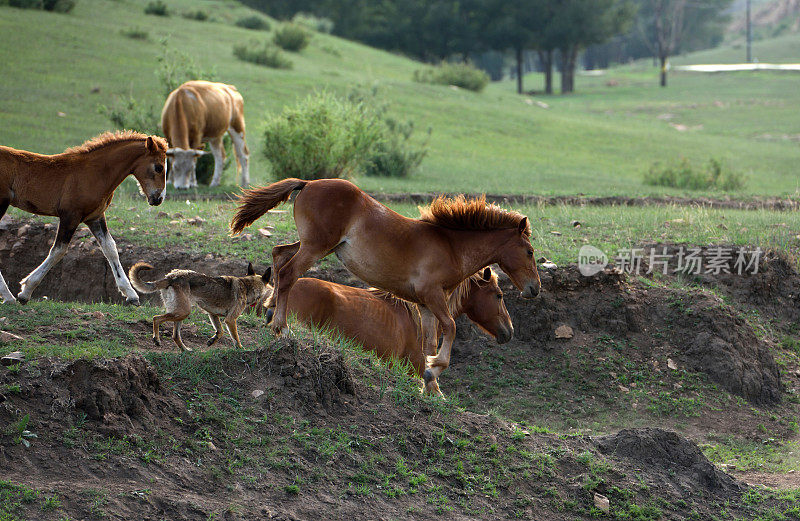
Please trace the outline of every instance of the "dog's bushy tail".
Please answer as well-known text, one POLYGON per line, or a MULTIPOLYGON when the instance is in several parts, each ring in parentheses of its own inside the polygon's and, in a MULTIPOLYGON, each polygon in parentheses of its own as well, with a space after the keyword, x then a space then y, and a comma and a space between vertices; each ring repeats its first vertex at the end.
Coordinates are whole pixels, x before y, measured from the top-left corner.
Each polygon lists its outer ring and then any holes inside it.
POLYGON ((294 190, 302 190, 310 181, 294 178, 288 178, 264 187, 243 190, 238 199, 239 206, 230 226, 233 235, 238 234, 269 210, 286 201, 294 190))
POLYGON ((153 269, 153 266, 147 263, 141 261, 134 264, 129 270, 129 278, 135 290, 141 293, 153 293, 156 291, 167 288, 169 286, 169 282, 165 279, 161 279, 153 282, 147 282, 140 279, 140 271, 153 269))

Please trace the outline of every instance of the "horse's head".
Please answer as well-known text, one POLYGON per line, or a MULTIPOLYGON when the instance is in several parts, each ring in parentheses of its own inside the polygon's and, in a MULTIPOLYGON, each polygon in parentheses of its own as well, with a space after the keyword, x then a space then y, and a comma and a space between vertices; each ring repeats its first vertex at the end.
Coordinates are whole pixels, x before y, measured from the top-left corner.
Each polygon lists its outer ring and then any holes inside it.
POLYGON ((496 339, 499 344, 507 343, 513 336, 514 331, 512 322, 503 300, 503 294, 499 286, 497 276, 487 266, 479 276, 470 278, 470 290, 466 299, 463 303, 463 311, 471 321, 496 339))
POLYGON ((535 261, 534 251, 530 241, 531 233, 527 217, 523 217, 518 224, 517 229, 513 230, 511 238, 502 245, 498 253, 498 263, 500 267, 509 277, 516 288, 520 290, 523 298, 534 298, 540 293, 541 284, 535 261))
POLYGON ((142 154, 135 162, 133 168, 133 174, 140 186, 141 191, 147 197, 149 205, 154 206, 160 205, 163 202, 165 195, 167 161, 166 156, 167 147, 165 139, 155 136, 148 136, 145 141, 146 153, 142 154))
POLYGON ((172 158, 172 168, 171 173, 174 187, 180 189, 187 189, 192 187, 197 158, 208 153, 204 151, 193 149, 183 149, 177 148, 171 148, 167 151, 167 155, 172 158))

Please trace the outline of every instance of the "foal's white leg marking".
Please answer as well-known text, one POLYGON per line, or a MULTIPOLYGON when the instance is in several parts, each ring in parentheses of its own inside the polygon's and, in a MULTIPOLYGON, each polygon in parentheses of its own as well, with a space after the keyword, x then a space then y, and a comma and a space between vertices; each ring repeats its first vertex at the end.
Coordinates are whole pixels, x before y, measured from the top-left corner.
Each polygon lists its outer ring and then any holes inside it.
POLYGON ((241 177, 240 186, 244 187, 249 186, 250 179, 249 176, 249 155, 246 151, 246 147, 244 135, 239 133, 232 128, 229 128, 228 131, 232 139, 235 153, 241 166, 241 177))
POLYGON ((21 281, 21 290, 19 296, 21 300, 25 301, 29 300, 32 293, 41 282, 44 277, 54 265, 58 263, 67 252, 68 244, 54 244, 51 248, 47 257, 37 268, 21 281))
POLYGON ((119 258, 116 244, 110 232, 103 233, 102 230, 92 230, 93 234, 100 244, 103 253, 112 269, 116 284, 121 293, 125 296, 128 302, 139 302, 139 296, 133 288, 122 267, 119 258))
POLYGON ((2 273, 0 273, 0 297, 2 297, 3 303, 12 302, 17 302, 15 297, 8 287, 3 277, 2 273))
POLYGON ((224 163, 222 139, 220 139, 217 146, 214 145, 214 141, 209 141, 209 145, 214 159, 214 172, 210 186, 217 186, 220 184, 224 163))

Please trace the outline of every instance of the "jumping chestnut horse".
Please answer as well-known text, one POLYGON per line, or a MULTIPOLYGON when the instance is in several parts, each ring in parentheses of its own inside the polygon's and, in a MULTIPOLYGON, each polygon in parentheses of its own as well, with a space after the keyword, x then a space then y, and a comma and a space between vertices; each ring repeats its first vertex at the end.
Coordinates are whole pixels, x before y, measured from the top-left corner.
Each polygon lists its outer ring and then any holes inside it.
MULTIPOLYGON (((288 310, 304 323, 322 328, 329 328, 360 343, 364 348, 373 351, 384 360, 407 360, 417 376, 422 377, 426 367, 425 355, 432 355, 436 352, 424 352, 425 346, 436 346, 438 342, 438 330, 425 332, 419 306, 377 289, 361 289, 312 278, 299 278, 289 293, 288 310), (425 336, 436 335, 432 341, 422 342, 425 336)), ((448 299, 448 307, 452 316, 457 317, 464 313, 481 329, 494 338, 500 345, 513 337, 513 327, 495 274, 487 267, 483 271, 473 275, 459 284, 448 299)), ((441 394, 435 379, 430 386, 430 391, 441 394)))
POLYGON ((348 181, 339 179, 303 180, 290 178, 259 188, 244 191, 239 200, 239 207, 231 223, 232 233, 239 233, 270 209, 287 200, 293 191, 300 190, 294 202, 294 217, 300 239, 298 252, 284 265, 272 264, 277 275, 274 299, 276 307, 272 323, 273 331, 280 332, 285 328, 289 293, 296 280, 318 260, 333 252, 350 271, 367 283, 404 299, 424 306, 441 324, 444 335, 441 349, 437 355, 429 357, 424 377, 427 384, 437 378, 448 365, 455 332, 455 324, 447 305, 447 299, 460 282, 484 267, 496 262, 526 299, 537 296, 541 286, 530 241, 531 232, 527 217, 485 202, 485 197, 467 200, 462 196, 452 199, 441 197, 422 210, 420 219, 406 218, 379 203, 348 181))
MULTIPOLYGON (((111 203, 114 191, 128 175, 134 175, 151 206, 160 205, 165 195, 166 161, 167 143, 163 138, 127 131, 112 133, 105 133, 57 155, 44 155, 0 146, 0 219, 10 205, 34 214, 59 217, 59 224, 55 240, 45 261, 21 281, 21 290, 17 298, 24 305, 47 273, 66 253, 69 242, 80 223, 85 223, 97 240, 112 269, 117 286, 129 303, 138 305, 139 297, 132 287, 120 263, 115 241, 108 231, 104 214, 111 203)), ((0 274, 0 294, 4 302, 16 300, 0 274)))

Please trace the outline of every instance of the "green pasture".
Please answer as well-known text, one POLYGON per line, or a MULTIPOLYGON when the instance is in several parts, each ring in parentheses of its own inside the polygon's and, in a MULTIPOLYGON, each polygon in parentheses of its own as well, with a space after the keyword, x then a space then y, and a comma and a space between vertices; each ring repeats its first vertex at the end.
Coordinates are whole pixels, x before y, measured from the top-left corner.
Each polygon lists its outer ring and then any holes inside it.
MULTIPOLYGON (((643 185, 642 176, 652 163, 686 157, 699 164, 714 156, 747 176, 749 183, 732 197, 755 195, 795 195, 800 182, 796 174, 800 122, 796 108, 800 99, 794 75, 773 73, 722 75, 672 74, 667 90, 656 87, 656 70, 646 63, 611 70, 602 77, 579 77, 574 96, 517 96, 511 82, 498 82, 479 94, 447 87, 413 83, 410 76, 423 65, 408 59, 324 34, 315 34, 309 47, 300 53, 286 53, 293 63, 292 70, 276 70, 238 61, 232 54, 233 45, 270 38, 271 33, 235 27, 234 21, 253 12, 232 0, 170 0, 171 17, 145 16, 142 3, 129 0, 80 0, 71 15, 0 7, 0 52, 4 56, 0 89, 0 144, 53 154, 111 127, 97 109, 127 95, 160 108, 164 98, 155 72, 165 37, 169 49, 192 55, 203 69, 214 71, 216 79, 237 85, 245 99, 253 183, 266 183, 272 177, 262 156, 261 127, 266 114, 275 114, 318 88, 343 94, 358 85, 376 86, 396 116, 414 120, 421 136, 430 128, 430 152, 418 173, 407 179, 362 178, 357 181, 365 189, 391 192, 428 191, 559 194, 644 195, 679 191, 643 185), (179 14, 189 10, 206 9, 212 20, 204 22, 185 19, 179 14), (149 33, 146 40, 131 39, 120 32, 137 28, 149 33)), ((528 89, 541 90, 541 76, 526 77, 528 89)), ((229 169, 226 182, 233 183, 234 175, 229 169)))

